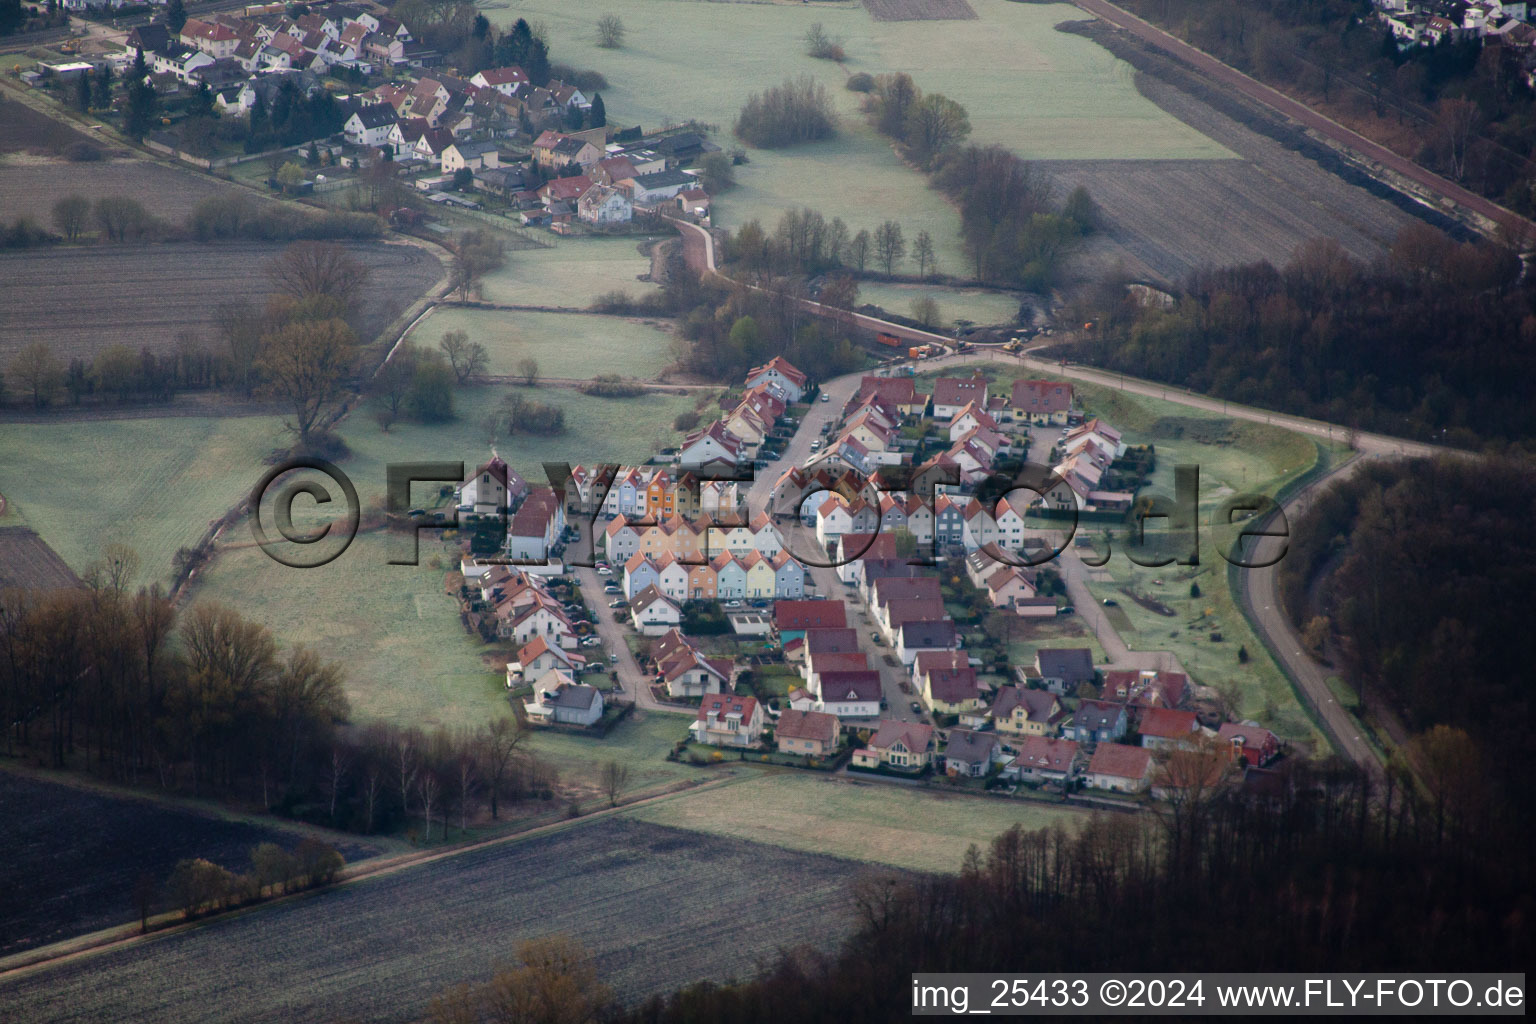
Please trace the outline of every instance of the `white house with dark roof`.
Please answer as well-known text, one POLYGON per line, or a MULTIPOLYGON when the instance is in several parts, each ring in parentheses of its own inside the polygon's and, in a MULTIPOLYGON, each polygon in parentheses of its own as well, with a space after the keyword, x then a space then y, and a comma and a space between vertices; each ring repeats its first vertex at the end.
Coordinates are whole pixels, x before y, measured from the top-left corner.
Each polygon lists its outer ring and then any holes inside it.
POLYGON ((525 714, 530 722, 536 724, 561 724, 577 726, 591 726, 601 718, 605 706, 602 692, 593 686, 575 683, 570 674, 552 669, 535 682, 533 695, 524 704, 525 714))
POLYGON ((652 636, 662 635, 681 623, 680 605, 674 600, 661 593, 653 583, 648 586, 631 600, 630 616, 635 629, 643 635, 652 636))

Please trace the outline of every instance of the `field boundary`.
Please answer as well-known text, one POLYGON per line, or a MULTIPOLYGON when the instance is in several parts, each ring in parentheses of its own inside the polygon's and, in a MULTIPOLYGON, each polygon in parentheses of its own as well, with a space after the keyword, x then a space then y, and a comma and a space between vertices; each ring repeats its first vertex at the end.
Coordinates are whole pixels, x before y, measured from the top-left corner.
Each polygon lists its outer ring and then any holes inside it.
POLYGON ((337 889, 475 851, 541 837, 618 815, 630 810, 704 788, 717 788, 744 781, 743 777, 733 776, 709 781, 686 780, 668 785, 666 790, 648 795, 644 794, 581 816, 533 825, 524 829, 435 850, 429 849, 372 858, 354 867, 348 866, 335 882, 318 888, 282 895, 254 904, 190 920, 179 919, 180 911, 172 911, 150 918, 151 931, 141 934, 136 921, 0 958, 0 982, 29 977, 74 960, 154 940, 319 895, 337 889))

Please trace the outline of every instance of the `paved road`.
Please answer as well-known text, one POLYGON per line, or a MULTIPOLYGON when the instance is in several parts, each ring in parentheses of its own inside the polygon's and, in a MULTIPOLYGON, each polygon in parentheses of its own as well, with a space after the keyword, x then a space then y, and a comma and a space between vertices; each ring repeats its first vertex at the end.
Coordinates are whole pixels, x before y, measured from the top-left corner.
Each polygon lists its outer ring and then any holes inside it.
POLYGON ((1148 22, 1104 0, 1072 0, 1080 8, 1195 67, 1225 87, 1230 88, 1264 104, 1300 124, 1323 135, 1411 181, 1442 200, 1467 209, 1528 239, 1536 235, 1536 224, 1485 198, 1432 172, 1316 111, 1312 108, 1244 74, 1148 22))
MULTIPOLYGON (((1359 455, 1288 498, 1282 507, 1288 519, 1294 519, 1321 486, 1354 471, 1368 459, 1398 456, 1415 457, 1446 453, 1449 449, 1380 434, 1354 432, 1341 425, 1234 404, 1182 389, 1061 361, 1041 359, 1034 351, 1048 342, 1013 356, 992 348, 923 361, 923 371, 987 361, 1012 362, 1024 370, 1092 383, 1244 420, 1275 425, 1325 442, 1351 440, 1359 455)), ((1380 766, 1353 717, 1338 703, 1326 683, 1327 673, 1306 651, 1298 632, 1290 623, 1278 599, 1277 572, 1273 568, 1240 573, 1238 599, 1244 603, 1262 641, 1293 680, 1342 753, 1369 771, 1379 772, 1380 766)), ((791 459, 804 462, 811 441, 857 386, 858 374, 852 374, 823 385, 834 398, 809 414, 782 459, 762 471, 751 493, 769 486, 791 459)), ((1155 653, 1130 651, 1103 616, 1085 610, 1096 609, 1077 559, 1068 555, 1062 566, 1075 605, 1097 620, 1100 639, 1112 661, 1134 662, 1155 653)), ((689 264, 705 273, 717 274, 713 238, 703 228, 681 221, 689 264)), ((1121 25, 1109 13, 1130 17, 1100 0, 1077 0, 1088 10, 1102 4, 1105 19, 1121 25)), ((859 324, 872 329, 901 328, 870 317, 858 317, 859 324)), ((812 312, 843 320, 847 313, 809 303, 812 312)), ((1195 55, 1220 64, 1194 50, 1195 55)))

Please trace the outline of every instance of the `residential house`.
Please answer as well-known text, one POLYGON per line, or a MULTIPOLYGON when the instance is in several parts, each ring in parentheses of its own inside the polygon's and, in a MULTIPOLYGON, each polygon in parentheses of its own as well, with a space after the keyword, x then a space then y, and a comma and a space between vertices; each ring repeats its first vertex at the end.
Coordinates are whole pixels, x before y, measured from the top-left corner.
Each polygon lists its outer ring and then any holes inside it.
POLYGON ((932 398, 934 419, 947 422, 957 416, 968 406, 974 403, 977 408, 985 409, 988 401, 988 385, 985 378, 977 376, 970 378, 941 378, 935 381, 932 398))
POLYGON ((882 721, 864 748, 854 753, 854 764, 861 767, 883 766, 900 771, 916 773, 928 767, 932 761, 934 728, 923 723, 897 721, 882 721))
POLYGON ((654 636, 663 634, 679 626, 681 619, 680 604, 659 591, 655 584, 651 584, 631 599, 630 616, 635 629, 643 635, 654 636))
POLYGON ((558 170, 572 164, 578 165, 585 171, 598 163, 604 156, 603 151, 587 140, 568 134, 551 131, 543 131, 534 142, 532 148, 532 157, 537 166, 548 171, 558 170))
POLYGON ((981 406, 973 399, 950 420, 948 432, 950 442, 956 442, 981 427, 994 433, 999 429, 996 420, 981 406))
POLYGON ((896 653, 902 664, 911 665, 920 653, 927 651, 955 649, 959 638, 952 620, 945 618, 940 620, 918 621, 906 621, 901 625, 896 644, 896 653))
POLYGON ((1129 728, 1129 719, 1125 705, 1092 699, 1083 699, 1063 731, 1066 736, 1081 743, 1104 743, 1119 740, 1125 736, 1129 728))
POLYGON ((578 198, 576 210, 578 220, 596 225, 625 223, 633 218, 633 207, 627 196, 619 189, 595 184, 578 198))
MULTIPOLYGON (((929 667, 925 670, 919 669, 920 693, 923 702, 932 712, 957 715, 973 711, 983 706, 982 695, 978 682, 976 670, 967 663, 959 666, 929 667)), ((962 652, 924 652, 930 654, 961 654, 960 660, 965 660, 962 652)))
POLYGON ((1179 708, 1185 703, 1189 690, 1188 678, 1185 674, 1168 671, 1145 670, 1105 671, 1102 693, 1103 699, 1123 702, 1137 707, 1158 708, 1179 708))
POLYGON ((479 468, 457 488, 457 507, 460 512, 468 512, 478 515, 501 515, 520 504, 530 492, 525 481, 494 453, 493 458, 479 468))
POLYGON ((750 747, 757 745, 763 730, 764 715, 762 707, 755 698, 723 694, 713 694, 704 697, 696 718, 689 730, 694 741, 717 746, 750 747))
POLYGON ((564 650, 541 635, 519 649, 516 660, 507 664, 508 687, 512 687, 522 680, 538 678, 548 671, 557 670, 573 675, 577 674, 585 663, 585 658, 580 655, 564 650))
POLYGON ((1090 759, 1085 776, 1085 784, 1092 788, 1125 793, 1140 793, 1147 789, 1151 779, 1152 767, 1151 751, 1140 747, 1134 747, 1112 742, 1103 742, 1098 745, 1090 759))
POLYGON ((343 131, 348 143, 367 148, 377 148, 387 144, 399 122, 398 116, 393 108, 386 103, 364 105, 352 113, 343 125, 343 131))
POLYGON ((462 170, 476 171, 496 168, 500 166, 499 152, 495 143, 487 140, 477 142, 452 142, 441 154, 441 168, 444 173, 452 175, 462 170))
POLYGON ((1046 689, 1057 695, 1076 695, 1080 687, 1086 684, 1097 685, 1097 674, 1092 663, 1092 652, 1084 648, 1042 648, 1037 650, 1034 665, 1034 674, 1046 689))
POLYGON ((1141 738, 1141 746, 1153 750, 1187 748, 1191 746, 1200 734, 1201 728, 1195 712, 1176 710, 1160 707, 1152 707, 1143 712, 1137 728, 1141 738))
POLYGON ((753 368, 748 372, 745 382, 749 389, 771 382, 783 390, 791 403, 801 402, 808 388, 808 376, 782 357, 776 356, 767 363, 753 368))
POLYGON ((551 670, 534 683, 534 694, 524 705, 524 712, 529 721, 535 724, 562 724, 578 726, 591 726, 601 719, 604 709, 604 698, 602 692, 593 686, 575 683, 568 674, 557 670, 551 670))
POLYGON ((1001 733, 1022 737, 1038 736, 1043 737, 1055 735, 1065 715, 1057 696, 1048 691, 1032 689, 1016 684, 999 689, 990 709, 989 716, 995 728, 1001 733))
POLYGON ((1218 741, 1231 749, 1234 760, 1241 760, 1250 766, 1262 768, 1281 754, 1279 739, 1269 730, 1253 724, 1222 723, 1217 734, 1218 741))
POLYGON ((658 663, 659 676, 666 685, 669 696, 676 698, 688 698, 722 693, 729 690, 735 666, 729 658, 709 658, 694 646, 689 646, 678 648, 658 663))
POLYGON ((484 88, 489 88, 509 97, 513 95, 516 86, 528 82, 528 77, 522 68, 514 66, 481 70, 469 79, 472 84, 484 88))
POLYGON ((1032 735, 1024 738, 1005 773, 1024 781, 1042 781, 1065 783, 1075 775, 1078 761, 1079 745, 1074 741, 1044 736, 1032 735))
MULTIPOLYGON (((882 686, 879 671, 872 669, 840 670, 818 670, 812 691, 816 698, 815 710, 837 715, 841 719, 875 719, 881 714, 882 686)), ((830 658, 848 658, 848 655, 834 655, 830 658)))
POLYGON ((777 601, 774 607, 774 625, 782 645, 804 637, 808 629, 840 629, 847 628, 845 603, 838 601, 815 599, 777 601))
POLYGON ((950 729, 944 753, 946 774, 953 776, 970 777, 982 777, 987 775, 999 751, 998 739, 994 734, 957 729, 950 729))
POLYGON ((699 180, 697 176, 681 170, 669 170, 648 174, 641 174, 619 183, 629 194, 636 206, 653 206, 673 200, 680 192, 697 187, 699 180))
POLYGON ((1071 414, 1073 399, 1073 386, 1068 383, 1042 380, 1015 380, 1012 385, 1009 408, 1014 419, 1025 421, 1035 425, 1067 425, 1071 414))
POLYGON ((718 468, 723 471, 733 469, 745 456, 743 442, 728 430, 721 421, 717 420, 685 436, 678 457, 678 466, 697 470, 718 468))
POLYGON ((781 713, 774 730, 775 745, 779 752, 810 757, 822 757, 833 753, 837 750, 840 728, 837 716, 820 712, 788 709, 781 713))

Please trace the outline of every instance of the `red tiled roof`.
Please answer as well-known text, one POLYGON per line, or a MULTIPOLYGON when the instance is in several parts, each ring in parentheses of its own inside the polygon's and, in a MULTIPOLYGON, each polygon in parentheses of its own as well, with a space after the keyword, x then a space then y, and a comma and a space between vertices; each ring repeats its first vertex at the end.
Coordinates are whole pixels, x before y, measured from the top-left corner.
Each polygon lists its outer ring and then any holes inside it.
POLYGON ((842 602, 825 600, 794 600, 776 602, 774 609, 774 625, 781 630, 805 630, 819 628, 846 628, 846 608, 842 602))
POLYGON ((812 711, 796 711, 791 709, 783 712, 778 721, 775 731, 776 738, 780 740, 785 739, 818 740, 826 744, 835 742, 838 731, 838 719, 834 715, 812 711))
POLYGON ((1140 735, 1171 739, 1185 738, 1198 731, 1198 720, 1195 712, 1174 710, 1163 708, 1150 708, 1143 715, 1139 729, 1140 735))
POLYGON ((1146 777, 1150 766, 1151 752, 1147 749, 1115 743, 1099 743, 1091 759, 1088 771, 1093 773, 1138 780, 1146 777))

